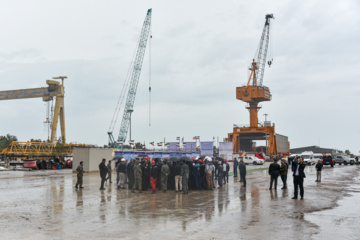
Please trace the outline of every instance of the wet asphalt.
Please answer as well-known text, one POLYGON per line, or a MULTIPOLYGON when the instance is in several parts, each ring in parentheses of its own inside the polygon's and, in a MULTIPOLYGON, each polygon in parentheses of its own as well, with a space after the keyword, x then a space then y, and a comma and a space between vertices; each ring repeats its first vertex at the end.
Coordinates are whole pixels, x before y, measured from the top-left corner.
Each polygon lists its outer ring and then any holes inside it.
MULTIPOLYGON (((100 177, 98 173, 84 173, 84 190, 75 190, 76 175, 69 170, 29 171, 0 171, 0 239, 168 239, 359 239, 360 217, 360 166, 351 166, 337 165, 333 168, 324 166, 321 183, 315 182, 316 174, 314 166, 306 167, 306 178, 304 182, 305 193, 304 200, 292 200, 293 192, 292 176, 288 175, 288 190, 281 190, 282 183, 279 177, 277 190, 269 190, 269 176, 266 170, 247 173, 247 188, 241 188, 237 178, 229 177, 229 184, 211 191, 190 191, 188 195, 171 191, 164 193, 160 191, 152 195, 150 190, 135 194, 126 189, 118 190, 114 184, 106 183, 106 190, 100 191, 100 177)), ((261 168, 265 166, 248 166, 248 169, 261 168)))

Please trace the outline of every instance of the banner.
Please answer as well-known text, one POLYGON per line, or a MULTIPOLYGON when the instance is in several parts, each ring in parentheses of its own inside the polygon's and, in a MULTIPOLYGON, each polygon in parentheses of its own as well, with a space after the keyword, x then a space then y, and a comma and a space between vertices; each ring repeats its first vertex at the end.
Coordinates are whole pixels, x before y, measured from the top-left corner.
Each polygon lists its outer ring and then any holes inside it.
POLYGON ((219 142, 219 157, 221 157, 228 160, 233 160, 232 157, 232 152, 233 154, 232 147, 232 142, 219 142))
POLYGON ((187 142, 185 147, 184 148, 185 151, 194 151, 195 153, 196 149, 196 142, 187 142))
POLYGON ((179 149, 179 147, 175 146, 179 143, 177 142, 168 142, 169 144, 168 150, 171 151, 178 151, 179 149))
POLYGON ((208 157, 213 157, 213 143, 212 141, 210 142, 200 142, 201 155, 210 156, 208 157))

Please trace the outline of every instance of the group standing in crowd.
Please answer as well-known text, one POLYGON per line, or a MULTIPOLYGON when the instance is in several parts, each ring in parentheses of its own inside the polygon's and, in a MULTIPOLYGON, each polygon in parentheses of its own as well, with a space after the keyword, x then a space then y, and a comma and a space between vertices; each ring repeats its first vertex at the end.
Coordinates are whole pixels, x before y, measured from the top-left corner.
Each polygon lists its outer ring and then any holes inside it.
MULTIPOLYGON (((174 161, 155 159, 151 161, 149 157, 143 157, 145 158, 127 161, 123 158, 115 162, 116 178, 116 186, 120 189, 130 189, 134 194, 136 190, 140 193, 151 189, 154 194, 157 190, 161 190, 165 193, 169 190, 174 190, 188 195, 189 190, 211 190, 215 189, 215 181, 218 180, 218 187, 220 188, 229 182, 229 176, 230 166, 227 160, 219 160, 208 158, 195 160, 192 162, 183 160, 179 161, 174 161)), ((101 181, 100 190, 105 190, 104 184, 108 179, 110 184, 112 183, 112 170, 111 159, 106 165, 106 159, 102 159, 99 168, 101 181)), ((235 158, 234 177, 237 177, 238 167, 240 172, 240 182, 243 182, 242 187, 246 187, 246 166, 241 160, 239 165, 235 158)), ((78 178, 75 188, 83 188, 82 184, 83 170, 83 163, 82 161, 76 170, 78 178)))
MULTIPOLYGON (((179 161, 174 161, 155 159, 151 161, 149 157, 145 157, 137 160, 132 159, 128 162, 123 158, 115 162, 116 176, 116 186, 120 189, 126 189, 126 185, 134 194, 136 190, 140 193, 151 189, 153 194, 158 190, 162 190, 165 194, 169 190, 175 190, 175 192, 182 192, 187 195, 190 190, 214 190, 216 187, 215 181, 217 180, 218 189, 229 182, 229 176, 230 166, 226 159, 221 161, 209 158, 195 160, 192 162, 183 160, 179 161)), ((281 159, 281 165, 278 164, 278 158, 273 158, 274 162, 270 164, 268 171, 270 178, 270 185, 269 190, 277 189, 277 180, 280 175, 283 185, 281 189, 287 189, 287 179, 289 164, 291 164, 291 169, 293 173, 294 195, 292 199, 297 199, 299 194, 302 200, 304 197, 304 188, 303 184, 306 177, 304 171, 305 165, 301 157, 296 157, 293 161, 288 164, 285 159, 281 159)), ((99 168, 101 180, 100 190, 105 190, 104 184, 108 179, 110 184, 112 183, 112 170, 111 159, 106 166, 106 159, 102 159, 99 168)), ((246 166, 243 160, 238 161, 235 157, 233 163, 233 177, 237 178, 239 169, 240 180, 238 180, 243 183, 241 187, 246 188, 246 166)), ((76 169, 77 179, 75 186, 76 189, 83 189, 83 163, 82 160, 76 169)), ((316 173, 316 182, 321 182, 321 172, 323 167, 320 161, 315 165, 316 173)))

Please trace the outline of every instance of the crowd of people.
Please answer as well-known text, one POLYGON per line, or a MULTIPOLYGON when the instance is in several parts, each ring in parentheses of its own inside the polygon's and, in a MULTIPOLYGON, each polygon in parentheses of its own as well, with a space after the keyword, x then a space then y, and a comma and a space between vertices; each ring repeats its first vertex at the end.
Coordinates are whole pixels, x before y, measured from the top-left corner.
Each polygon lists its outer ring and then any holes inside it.
MULTIPOLYGON (((229 183, 229 178, 230 166, 226 159, 222 160, 214 159, 207 157, 203 159, 199 159, 190 161, 186 160, 158 159, 150 160, 149 156, 140 159, 132 159, 128 161, 124 159, 120 159, 115 162, 116 178, 116 185, 118 189, 129 189, 133 192, 138 191, 140 192, 150 190, 154 193, 159 190, 165 193, 169 190, 173 190, 187 194, 189 190, 212 190, 216 188, 215 180, 219 189, 224 185, 229 183)), ((101 181, 100 190, 105 190, 104 183, 107 181, 112 184, 112 172, 113 172, 111 160, 106 164, 106 159, 103 159, 99 166, 101 181)), ((246 168, 245 164, 234 159, 234 177, 237 177, 239 168, 240 174, 240 182, 243 183, 242 187, 246 187, 246 168)), ((82 188, 83 164, 82 161, 76 170, 78 177, 78 183, 74 186, 82 188)))
MULTIPOLYGON (((151 190, 154 195, 158 189, 165 193, 169 190, 173 190, 187 194, 189 190, 215 190, 215 181, 219 182, 217 185, 219 189, 229 182, 229 176, 230 166, 226 159, 221 161, 214 159, 208 158, 191 161, 182 160, 180 161, 171 161, 167 159, 162 160, 160 159, 151 160, 148 156, 140 159, 131 159, 128 163, 125 159, 121 159, 115 163, 116 175, 116 185, 118 189, 128 189, 133 192, 137 191, 141 193, 143 191, 151 190)), ((287 177, 289 165, 282 158, 280 166, 276 157, 270 165, 268 171, 270 178, 270 186, 268 190, 277 189, 277 180, 280 175, 283 183, 282 189, 287 189, 287 177)), ((304 196, 304 189, 303 184, 305 176, 304 170, 305 166, 302 158, 295 158, 291 164, 291 169, 293 173, 294 193, 293 199, 298 199, 298 189, 302 200, 304 196)), ((112 184, 112 168, 111 159, 106 166, 106 159, 103 159, 99 166, 101 181, 100 190, 105 190, 104 183, 107 181, 112 184)), ((234 177, 237 177, 239 168, 240 178, 239 182, 243 183, 241 187, 246 188, 246 166, 242 159, 239 163, 235 157, 233 164, 233 169, 234 177)), ((77 180, 75 188, 83 188, 82 184, 83 170, 83 162, 80 163, 76 170, 77 174, 77 180)), ((321 182, 321 172, 322 166, 320 162, 315 166, 317 173, 317 182, 321 182)))

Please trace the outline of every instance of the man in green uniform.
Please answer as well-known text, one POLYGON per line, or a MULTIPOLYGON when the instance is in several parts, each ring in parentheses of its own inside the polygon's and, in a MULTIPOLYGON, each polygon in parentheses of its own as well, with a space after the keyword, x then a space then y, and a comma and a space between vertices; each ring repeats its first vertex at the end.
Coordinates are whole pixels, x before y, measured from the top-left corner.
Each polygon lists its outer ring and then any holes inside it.
POLYGON ((167 190, 168 181, 168 177, 170 173, 170 169, 168 165, 167 166, 167 162, 165 159, 161 168, 161 178, 162 188, 165 194, 167 190))
POLYGON ((80 189, 83 189, 82 185, 83 183, 83 171, 84 173, 83 166, 83 162, 82 160, 76 170, 77 176, 77 181, 75 187, 77 190, 79 185, 80 189))
POLYGON ((108 172, 108 178, 107 176, 106 181, 109 179, 109 182, 112 183, 111 178, 112 174, 112 170, 111 161, 110 159, 107 166, 108 172))
POLYGON ((182 176, 182 186, 184 194, 188 194, 188 187, 189 171, 189 167, 185 162, 183 159, 181 162, 181 169, 180 176, 182 176))
POLYGON ((140 165, 138 160, 135 160, 135 164, 133 168, 134 174, 134 184, 132 188, 132 192, 135 192, 135 189, 138 189, 140 194, 142 191, 142 172, 141 165, 140 165))

